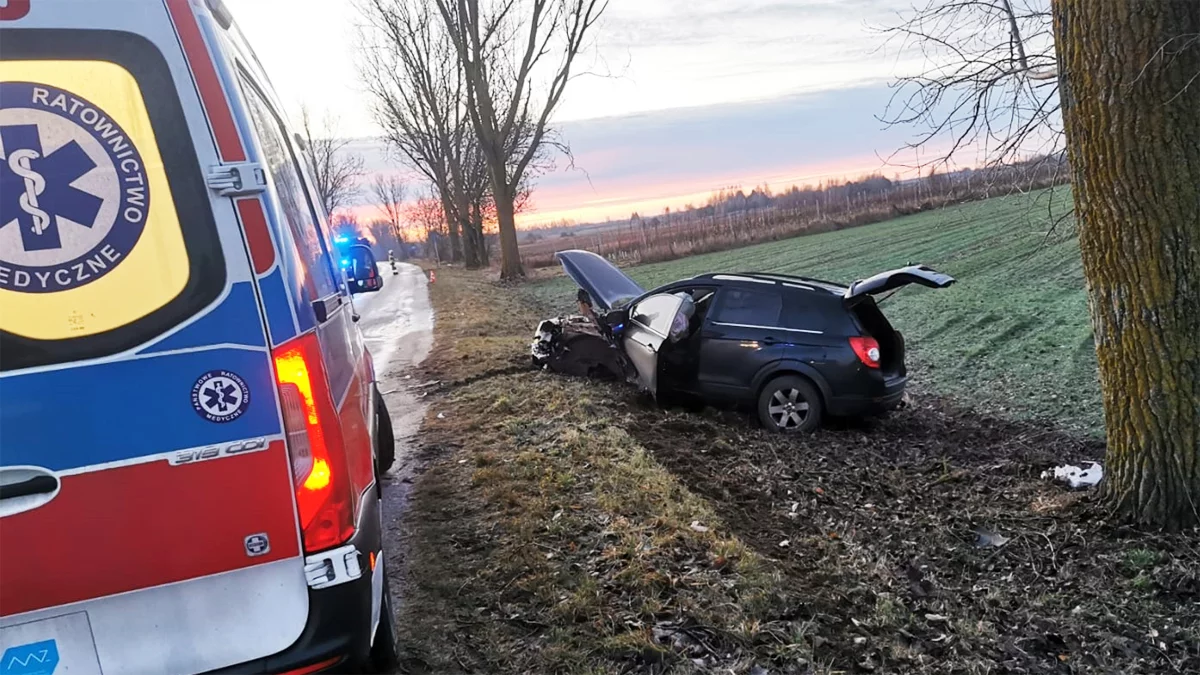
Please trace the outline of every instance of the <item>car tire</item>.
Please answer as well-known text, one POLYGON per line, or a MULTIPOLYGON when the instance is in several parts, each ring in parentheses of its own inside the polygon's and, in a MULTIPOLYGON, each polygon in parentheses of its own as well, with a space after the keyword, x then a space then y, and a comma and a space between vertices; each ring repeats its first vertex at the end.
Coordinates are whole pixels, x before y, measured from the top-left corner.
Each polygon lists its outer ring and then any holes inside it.
POLYGON ((376 418, 376 471, 378 477, 382 477, 391 467, 395 460, 395 442, 392 422, 384 400, 377 387, 374 391, 376 418))
POLYGON ((380 619, 369 655, 370 672, 382 674, 396 672, 400 662, 399 644, 396 637, 395 613, 390 590, 388 568, 385 562, 381 558, 380 563, 383 567, 383 588, 380 613, 380 619))
POLYGON ((760 392, 757 404, 758 415, 761 423, 768 431, 779 433, 803 433, 813 431, 820 425, 823 413, 823 402, 819 392, 810 381, 800 376, 786 375, 771 380, 760 392))

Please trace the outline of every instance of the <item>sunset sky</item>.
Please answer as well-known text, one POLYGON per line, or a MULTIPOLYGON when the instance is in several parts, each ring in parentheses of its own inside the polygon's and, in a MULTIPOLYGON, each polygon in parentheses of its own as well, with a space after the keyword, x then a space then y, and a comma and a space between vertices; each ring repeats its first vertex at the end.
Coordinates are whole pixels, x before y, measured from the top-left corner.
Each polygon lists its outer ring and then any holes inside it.
MULTIPOLYGON (((894 21, 896 2, 888 0, 612 0, 595 37, 597 50, 586 64, 592 74, 574 79, 554 120, 574 152, 574 170, 560 157, 555 171, 537 180, 530 223, 567 217, 582 222, 628 217, 632 211, 653 212, 703 201, 707 194, 723 187, 770 183, 774 188, 879 170, 890 176, 901 169, 884 164, 912 130, 886 130, 878 120, 889 98, 887 83, 896 73, 911 70, 915 63, 899 59, 872 28, 894 21)), ((226 0, 293 116, 302 103, 317 114, 337 117, 341 135, 363 139, 353 144, 374 171, 404 171, 373 138, 380 135, 357 77, 355 46, 358 16, 351 0, 226 0)), ((362 215, 373 217, 364 202, 362 215)))

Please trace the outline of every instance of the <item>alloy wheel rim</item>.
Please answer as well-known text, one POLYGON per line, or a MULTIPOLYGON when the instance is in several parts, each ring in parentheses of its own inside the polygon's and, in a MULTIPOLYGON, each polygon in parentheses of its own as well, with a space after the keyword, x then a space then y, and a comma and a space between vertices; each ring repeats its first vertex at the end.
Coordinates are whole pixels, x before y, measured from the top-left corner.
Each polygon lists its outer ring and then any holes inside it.
POLYGON ((800 398, 800 391, 794 388, 776 390, 771 398, 768 408, 768 414, 779 429, 792 429, 800 427, 808 418, 810 411, 809 404, 800 398))

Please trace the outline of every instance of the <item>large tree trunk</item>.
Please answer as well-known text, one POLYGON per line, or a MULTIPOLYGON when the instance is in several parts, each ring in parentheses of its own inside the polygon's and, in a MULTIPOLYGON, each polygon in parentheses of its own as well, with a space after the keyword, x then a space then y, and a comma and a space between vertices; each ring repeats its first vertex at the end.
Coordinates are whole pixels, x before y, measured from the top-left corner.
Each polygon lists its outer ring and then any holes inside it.
POLYGON ((513 197, 506 184, 497 185, 498 181, 493 180, 493 188, 499 234, 501 258, 501 279, 512 280, 524 277, 524 270, 521 263, 515 223, 515 210, 513 197))
POLYGON ((1104 497, 1125 517, 1145 525, 1177 529, 1200 522, 1200 182, 1200 42, 1184 50, 1186 37, 1200 35, 1200 3, 1196 0, 1055 0, 1054 16, 1066 134, 1074 177, 1074 198, 1105 407, 1108 449, 1104 497))
POLYGON ((466 208, 460 209, 460 225, 462 233, 465 267, 468 269, 478 269, 483 266, 479 253, 477 239, 473 231, 471 222, 466 208))
MULTIPOLYGON (((448 253, 450 262, 461 262, 463 259, 463 254, 458 221, 454 214, 454 209, 452 203, 448 197, 442 196, 442 206, 443 216, 446 222, 449 247, 448 253)), ((442 194, 445 195, 447 191, 441 190, 442 194)))
POLYGON ((471 204, 469 211, 470 228, 475 244, 481 268, 482 267, 488 267, 490 263, 486 239, 483 229, 483 220, 480 203, 476 201, 471 204))

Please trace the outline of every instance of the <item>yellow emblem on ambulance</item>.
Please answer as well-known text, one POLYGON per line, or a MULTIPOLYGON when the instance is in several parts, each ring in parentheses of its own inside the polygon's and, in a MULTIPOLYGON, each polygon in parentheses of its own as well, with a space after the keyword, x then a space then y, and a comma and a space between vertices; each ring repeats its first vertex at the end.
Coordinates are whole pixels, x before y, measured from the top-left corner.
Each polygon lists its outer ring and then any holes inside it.
POLYGON ((29 338, 53 340, 100 333, 128 324, 165 305, 183 289, 188 277, 188 260, 167 179, 141 91, 133 77, 118 65, 102 62, 9 62, 0 64, 0 248, 0 328, 29 338))

